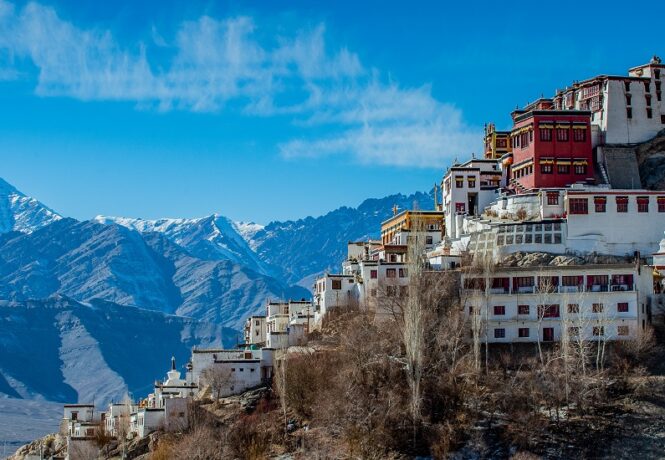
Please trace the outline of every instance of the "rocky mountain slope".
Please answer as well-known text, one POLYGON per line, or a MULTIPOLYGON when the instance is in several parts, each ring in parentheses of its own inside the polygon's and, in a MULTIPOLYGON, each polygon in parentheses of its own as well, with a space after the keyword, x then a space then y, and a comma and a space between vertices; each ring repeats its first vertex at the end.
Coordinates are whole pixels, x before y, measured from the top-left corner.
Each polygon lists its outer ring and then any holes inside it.
POLYGON ((152 382, 168 370, 171 356, 183 365, 189 358, 192 346, 229 346, 235 344, 236 334, 234 330, 188 318, 148 311, 103 301, 81 303, 63 296, 55 296, 41 301, 0 301, 0 323, 3 333, 0 337, 3 351, 0 355, 0 394, 19 399, 34 399, 38 397, 57 402, 95 401, 100 403, 120 398, 128 392, 142 394, 150 391, 152 382))
POLYGON ((635 147, 635 154, 637 159, 642 186, 650 190, 665 190, 665 130, 662 130, 656 137, 635 147))
POLYGON ((61 216, 38 201, 25 195, 0 177, 0 233, 4 233, 12 231, 31 232, 60 219, 61 216))
POLYGON ((346 242, 380 237, 380 223, 391 216, 393 206, 397 205, 400 210, 409 209, 433 209, 433 196, 419 192, 411 195, 396 194, 379 199, 367 199, 356 208, 342 207, 317 218, 309 217, 295 221, 273 222, 258 230, 248 237, 250 246, 255 249, 261 259, 268 264, 281 268, 281 278, 288 283, 296 283, 311 289, 312 277, 325 271, 337 271, 346 256, 346 242))
POLYGON ((71 219, 63 219, 30 233, 13 232, 0 236, 0 298, 18 300, 41 299, 57 293, 66 295, 82 302, 95 298, 170 314, 176 314, 207 320, 238 329, 247 315, 262 310, 266 298, 309 296, 305 289, 289 287, 275 279, 228 260, 204 260, 191 255, 187 250, 158 233, 141 233, 116 224, 105 225, 90 221, 81 222, 71 219))
POLYGON ((238 231, 240 227, 224 216, 214 214, 203 218, 193 219, 170 219, 148 220, 133 218, 98 216, 93 220, 100 223, 107 224, 114 223, 144 233, 158 232, 164 235, 170 240, 186 249, 191 255, 203 260, 228 260, 237 264, 244 265, 259 273, 266 275, 274 275, 275 270, 260 259, 242 235, 238 231))
POLYGON ((236 331, 224 327, 187 318, 139 309, 102 301, 80 303, 63 296, 55 296, 41 301, 0 301, 0 416, 0 441, 14 443, 23 442, 57 428, 62 403, 91 402, 101 405, 112 400, 119 400, 126 394, 144 395, 150 392, 153 380, 162 378, 169 367, 172 355, 181 366, 187 362, 193 346, 231 346, 236 343, 236 331))

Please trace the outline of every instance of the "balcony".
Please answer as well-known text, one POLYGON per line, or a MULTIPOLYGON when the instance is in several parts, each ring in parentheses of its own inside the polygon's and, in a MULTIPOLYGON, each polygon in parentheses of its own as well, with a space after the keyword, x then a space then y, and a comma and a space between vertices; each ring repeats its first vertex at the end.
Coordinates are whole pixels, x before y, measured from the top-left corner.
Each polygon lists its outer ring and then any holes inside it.
MULTIPOLYGON (((508 295, 531 294, 540 295, 574 293, 584 293, 631 292, 636 290, 635 284, 621 284, 619 285, 605 285, 553 286, 547 291, 539 292, 535 286, 525 286, 511 289, 505 288, 492 288, 488 291, 490 295, 508 295)), ((466 294, 472 296, 481 296, 485 295, 485 291, 481 289, 465 289, 466 294)))

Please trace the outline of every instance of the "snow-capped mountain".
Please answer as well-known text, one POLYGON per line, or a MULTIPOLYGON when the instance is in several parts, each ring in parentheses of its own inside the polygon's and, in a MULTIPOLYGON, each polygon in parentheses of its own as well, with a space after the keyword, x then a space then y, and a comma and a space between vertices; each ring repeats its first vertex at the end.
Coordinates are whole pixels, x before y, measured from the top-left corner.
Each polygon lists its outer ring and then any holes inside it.
POLYGON ((47 225, 62 218, 59 214, 44 205, 38 201, 25 195, 0 177, 0 234, 13 231, 30 232, 47 225))
POLYGON ((143 233, 115 224, 101 224, 92 221, 80 222, 73 219, 62 219, 32 233, 9 233, 0 237, 0 298, 18 300, 41 299, 59 293, 80 301, 100 299, 170 314, 178 314, 211 321, 239 329, 246 316, 263 310, 266 298, 307 297, 309 292, 301 288, 292 288, 276 279, 229 260, 205 260, 194 256, 186 249, 157 232, 143 233))
POLYGON ((219 215, 214 214, 206 217, 194 219, 170 219, 148 220, 133 218, 98 216, 93 220, 105 224, 114 223, 143 233, 154 232, 161 233, 172 241, 186 249, 192 255, 203 260, 228 260, 237 264, 245 265, 255 271, 267 275, 271 275, 276 271, 262 261, 248 244, 245 235, 250 236, 257 232, 261 227, 254 224, 235 224, 227 218, 219 215))

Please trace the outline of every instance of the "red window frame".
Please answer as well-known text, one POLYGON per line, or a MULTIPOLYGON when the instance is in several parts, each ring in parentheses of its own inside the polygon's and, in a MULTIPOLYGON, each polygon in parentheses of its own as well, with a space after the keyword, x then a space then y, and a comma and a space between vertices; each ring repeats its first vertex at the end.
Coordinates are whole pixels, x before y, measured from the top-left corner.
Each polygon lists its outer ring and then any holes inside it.
POLYGON ((370 273, 370 278, 373 279, 377 279, 378 277, 378 270, 371 270, 370 273))
POLYGON ((569 214, 588 214, 588 198, 569 198, 569 214))
POLYGON ((559 203, 559 193, 557 192, 547 192, 547 204, 551 206, 554 205, 558 205, 559 203))
POLYGON ((657 197, 658 212, 660 213, 665 212, 665 197, 657 197))
POLYGON ((586 129, 581 129, 577 128, 579 129, 573 129, 573 138, 574 142, 585 142, 586 140, 586 129))
POLYGON ((638 212, 643 213, 645 213, 649 211, 649 197, 636 197, 638 212))
POLYGON ((629 303, 627 302, 619 302, 617 305, 617 312, 622 313, 627 313, 629 310, 629 303))
POLYGON ((397 276, 397 272, 395 268, 389 268, 387 269, 386 270, 386 278, 396 278, 397 276))
POLYGON ((493 309, 494 315, 501 316, 505 315, 505 306, 503 305, 497 305, 493 307, 493 309))
POLYGON ((528 338, 529 336, 529 328, 519 328, 518 331, 518 336, 521 338, 528 338))
POLYGON ((607 203, 606 197, 594 197, 595 212, 598 213, 605 213, 606 211, 606 201, 607 203))
POLYGON ((617 196, 616 199, 617 212, 620 213, 627 213, 628 211, 628 197, 626 196, 617 196))
POLYGON ((528 305, 518 305, 518 314, 521 315, 528 315, 530 312, 530 306, 528 305))
POLYGON ((552 304, 550 305, 538 305, 538 314, 540 318, 560 318, 560 309, 558 304, 552 304))
POLYGON ((556 138, 557 142, 568 142, 569 140, 569 128, 556 128, 556 138))
POLYGON ((551 142, 552 138, 552 129, 550 128, 539 128, 539 133, 540 141, 545 142, 551 142))

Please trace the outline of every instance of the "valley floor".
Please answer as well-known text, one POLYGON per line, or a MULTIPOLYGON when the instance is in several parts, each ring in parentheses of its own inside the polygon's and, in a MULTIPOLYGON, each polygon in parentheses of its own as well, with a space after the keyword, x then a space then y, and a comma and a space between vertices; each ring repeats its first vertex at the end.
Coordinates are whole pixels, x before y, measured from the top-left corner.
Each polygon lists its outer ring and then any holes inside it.
POLYGON ((59 426, 59 422, 62 417, 62 404, 51 402, 10 398, 0 398, 0 458, 5 458, 15 452, 17 448, 47 434, 56 432, 59 426))

